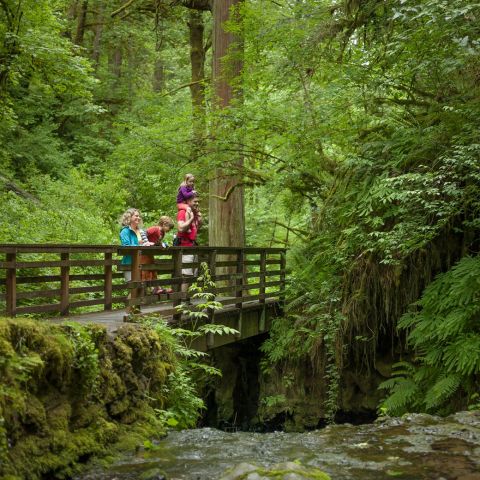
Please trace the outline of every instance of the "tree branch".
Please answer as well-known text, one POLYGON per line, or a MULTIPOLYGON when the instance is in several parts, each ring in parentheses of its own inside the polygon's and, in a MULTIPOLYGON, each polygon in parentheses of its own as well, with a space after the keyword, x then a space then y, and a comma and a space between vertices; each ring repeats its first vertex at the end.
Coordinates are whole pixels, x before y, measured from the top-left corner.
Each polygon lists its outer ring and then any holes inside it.
POLYGON ((167 96, 177 92, 178 90, 200 83, 209 81, 209 79, 205 78, 184 84, 183 84, 177 87, 176 88, 165 93, 160 96, 161 97, 167 96))
POLYGON ((238 182, 230 187, 227 191, 224 197, 218 195, 212 194, 208 195, 211 197, 216 198, 222 201, 227 201, 235 189, 236 188, 240 186, 246 186, 244 185, 250 186, 254 186, 257 184, 254 182, 238 182))
POLYGON ((113 18, 114 17, 126 9, 132 4, 133 4, 135 0, 128 0, 126 3, 113 12, 112 12, 110 16, 113 18))
POLYGON ((13 182, 7 178, 2 175, 0 175, 0 181, 3 182, 7 191, 12 191, 19 196, 33 202, 38 204, 40 202, 39 201, 35 196, 21 188, 13 182))
POLYGON ((302 236, 307 237, 310 235, 308 231, 299 228, 293 227, 291 227, 283 223, 276 220, 275 219, 274 223, 284 228, 298 236, 302 236))

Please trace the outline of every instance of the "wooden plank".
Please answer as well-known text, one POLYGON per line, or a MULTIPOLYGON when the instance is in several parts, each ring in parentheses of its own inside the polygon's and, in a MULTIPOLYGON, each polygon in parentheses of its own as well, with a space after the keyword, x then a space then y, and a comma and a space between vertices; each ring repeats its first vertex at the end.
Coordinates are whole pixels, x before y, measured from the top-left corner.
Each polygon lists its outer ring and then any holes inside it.
MULTIPOLYGON (((43 276, 27 276, 17 277, 17 284, 29 284, 42 283, 61 282, 61 275, 45 275, 43 276)), ((104 280, 104 274, 70 274, 70 281, 79 281, 100 280, 104 280)), ((112 276, 114 278, 123 278, 123 274, 119 273, 113 273, 112 276)), ((0 280, 0 284, 5 283, 4 279, 0 280)))
MULTIPOLYGON (((100 292, 104 292, 104 285, 96 285, 98 286, 77 287, 71 287, 70 290, 70 294, 80 294, 87 293, 100 292)), ((120 285, 117 287, 121 287, 122 289, 126 289, 125 285, 120 285)))
MULTIPOLYGON (((174 278, 178 278, 182 277, 182 261, 183 249, 173 251, 173 259, 174 267, 172 277, 174 278)), ((177 321, 181 319, 181 314, 176 311, 175 307, 177 307, 180 303, 179 299, 175 299, 172 304, 175 312, 173 315, 174 320, 177 321)), ((175 283, 173 286, 174 293, 179 293, 182 289, 182 284, 175 283)))
POLYGON ((56 303, 54 304, 42 305, 38 305, 23 307, 17 307, 17 314, 34 313, 40 313, 51 312, 55 311, 59 312, 61 308, 61 304, 60 303, 56 303))
MULTIPOLYGON (((276 292, 267 293, 260 295, 250 295, 241 297, 242 304, 244 302, 252 302, 260 299, 261 298, 277 298, 280 292, 278 291, 276 292)), ((223 305, 229 305, 236 304, 238 300, 237 298, 227 298, 225 299, 220 299, 216 300, 218 301, 223 305)))
POLYGON ((24 292, 17 292, 17 299, 22 299, 43 298, 47 298, 60 297, 61 293, 61 288, 56 289, 40 290, 36 290, 24 292))
POLYGON ((77 308, 86 306, 103 305, 104 305, 105 299, 103 298, 100 298, 96 299, 92 299, 76 301, 72 301, 70 304, 70 308, 77 308))
MULTIPOLYGON (((75 266, 105 266, 105 260, 62 260, 58 261, 52 260, 47 260, 45 261, 23 261, 14 263, 8 262, 0 262, 0 268, 48 268, 62 267, 75 266)), ((115 263, 111 260, 109 264, 112 265, 115 263)))
MULTIPOLYGON (((101 273, 97 274, 71 274, 70 276, 70 280, 73 281, 95 280, 104 280, 104 273, 101 273)), ((117 279, 122 278, 123 280, 123 273, 112 273, 112 279, 117 279)))
POLYGON ((56 254, 61 253, 103 253, 108 251, 114 253, 118 250, 118 245, 92 245, 70 244, 0 244, 0 253, 44 253, 42 254, 52 253, 56 254))
POLYGON ((174 300, 186 300, 187 296, 187 292, 174 292, 170 294, 152 295, 148 295, 134 299, 132 299, 127 303, 130 305, 143 305, 156 304, 160 305, 163 303, 169 303, 174 300))
POLYGON ((174 268, 173 262, 167 262, 169 263, 161 264, 143 264, 141 265, 141 269, 145 271, 169 272, 173 272, 173 268, 174 268))

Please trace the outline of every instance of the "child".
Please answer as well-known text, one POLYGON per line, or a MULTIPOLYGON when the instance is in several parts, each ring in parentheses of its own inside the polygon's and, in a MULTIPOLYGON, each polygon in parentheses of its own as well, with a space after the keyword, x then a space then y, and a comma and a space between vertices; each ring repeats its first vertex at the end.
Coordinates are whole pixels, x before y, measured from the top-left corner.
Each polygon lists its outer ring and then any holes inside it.
MULTIPOLYGON (((167 246, 162 241, 166 233, 167 233, 173 228, 174 224, 173 220, 167 216, 161 216, 157 225, 150 227, 145 231, 149 242, 156 246, 167 246)), ((142 272, 142 280, 157 280, 157 272, 153 270, 142 272)), ((164 289, 160 287, 155 287, 152 293, 155 295, 162 293, 171 293, 172 289, 164 289)), ((146 255, 142 255, 142 264, 154 264, 154 258, 146 255)))
POLYGON ((152 242, 156 246, 165 246, 162 241, 166 233, 167 233, 173 228, 174 224, 173 220, 167 216, 163 216, 159 219, 158 224, 149 228, 146 230, 148 241, 152 242))
POLYGON ((189 199, 196 195, 194 188, 194 183, 195 179, 193 174, 186 174, 184 181, 180 185, 177 196, 177 209, 179 210, 186 209, 187 213, 192 212, 190 208, 185 202, 189 199))

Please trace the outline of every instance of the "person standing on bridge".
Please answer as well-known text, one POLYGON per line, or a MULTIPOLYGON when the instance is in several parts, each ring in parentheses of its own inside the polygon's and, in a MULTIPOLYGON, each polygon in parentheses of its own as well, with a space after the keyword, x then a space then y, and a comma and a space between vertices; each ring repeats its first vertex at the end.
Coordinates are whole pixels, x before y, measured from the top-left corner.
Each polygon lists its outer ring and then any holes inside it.
MULTIPOLYGON (((202 223, 202 216, 199 207, 199 198, 196 193, 192 198, 186 200, 186 205, 190 208, 186 209, 179 209, 177 215, 177 226, 176 245, 183 247, 192 247, 197 245, 197 235, 202 223)), ((182 255, 182 263, 194 263, 196 260, 196 255, 182 255)), ((189 276, 194 276, 196 273, 196 269, 192 268, 182 269, 182 275, 189 276)), ((182 285, 182 291, 186 291, 188 287, 186 283, 182 285)))
MULTIPOLYGON (((149 242, 145 231, 140 228, 142 221, 140 211, 134 208, 128 208, 122 216, 120 221, 121 225, 120 238, 121 245, 126 246, 150 246, 154 243, 149 242)), ((121 265, 126 266, 132 266, 132 255, 125 255, 121 261, 121 265)), ((130 282, 132 277, 131 269, 124 271, 124 277, 126 282, 130 282)), ((127 313, 139 313, 139 306, 131 306, 126 309, 127 313)), ((127 298, 131 298, 130 292, 127 298)))
MULTIPOLYGON (((120 221, 121 225, 120 238, 121 245, 126 246, 150 246, 155 244, 149 241, 145 232, 145 231, 140 228, 142 221, 140 211, 134 208, 129 208, 122 216, 120 221)), ((128 266, 132 264, 132 255, 125 255, 121 261, 121 265, 128 266)), ((129 270, 124 272, 124 277, 126 282, 131 281, 131 270, 129 270)))
MULTIPOLYGON (((151 227, 146 230, 148 241, 157 246, 167 247, 167 244, 163 242, 164 237, 174 226, 173 220, 167 216, 161 216, 158 222, 158 224, 151 227)), ((141 279, 148 281, 157 279, 157 272, 154 270, 143 270, 141 279)), ((154 287, 152 293, 154 295, 169 293, 173 293, 171 288, 154 287)), ((146 254, 141 256, 141 264, 154 264, 154 257, 146 254)))

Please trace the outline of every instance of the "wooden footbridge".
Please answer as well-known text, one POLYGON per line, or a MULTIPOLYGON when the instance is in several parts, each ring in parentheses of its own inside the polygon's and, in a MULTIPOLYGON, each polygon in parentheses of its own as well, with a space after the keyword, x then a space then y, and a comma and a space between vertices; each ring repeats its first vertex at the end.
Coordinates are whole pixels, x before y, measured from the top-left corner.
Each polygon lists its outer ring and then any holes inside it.
POLYGON ((182 303, 193 301, 187 287, 197 281, 200 266, 205 263, 215 284, 211 290, 223 307, 210 316, 210 322, 229 326, 239 331, 237 335, 217 336, 210 335, 198 341, 196 347, 203 351, 260 334, 269 330, 273 316, 278 314, 283 305, 285 289, 285 248, 179 247, 127 247, 108 245, 0 245, 0 304, 7 316, 32 316, 58 322, 66 320, 102 324, 112 333, 126 321, 136 321, 140 315, 161 316, 174 323, 181 321, 188 324, 188 319, 183 318, 176 307, 182 303), (124 254, 132 257, 132 266, 122 266, 119 261, 124 254), (152 294, 153 289, 159 287, 170 292, 157 295, 152 294), (124 271, 131 271, 131 281, 125 282, 124 271), (127 315, 127 309, 140 309, 140 313, 127 315), (156 279, 145 279, 152 276, 146 272, 155 272, 156 279))

